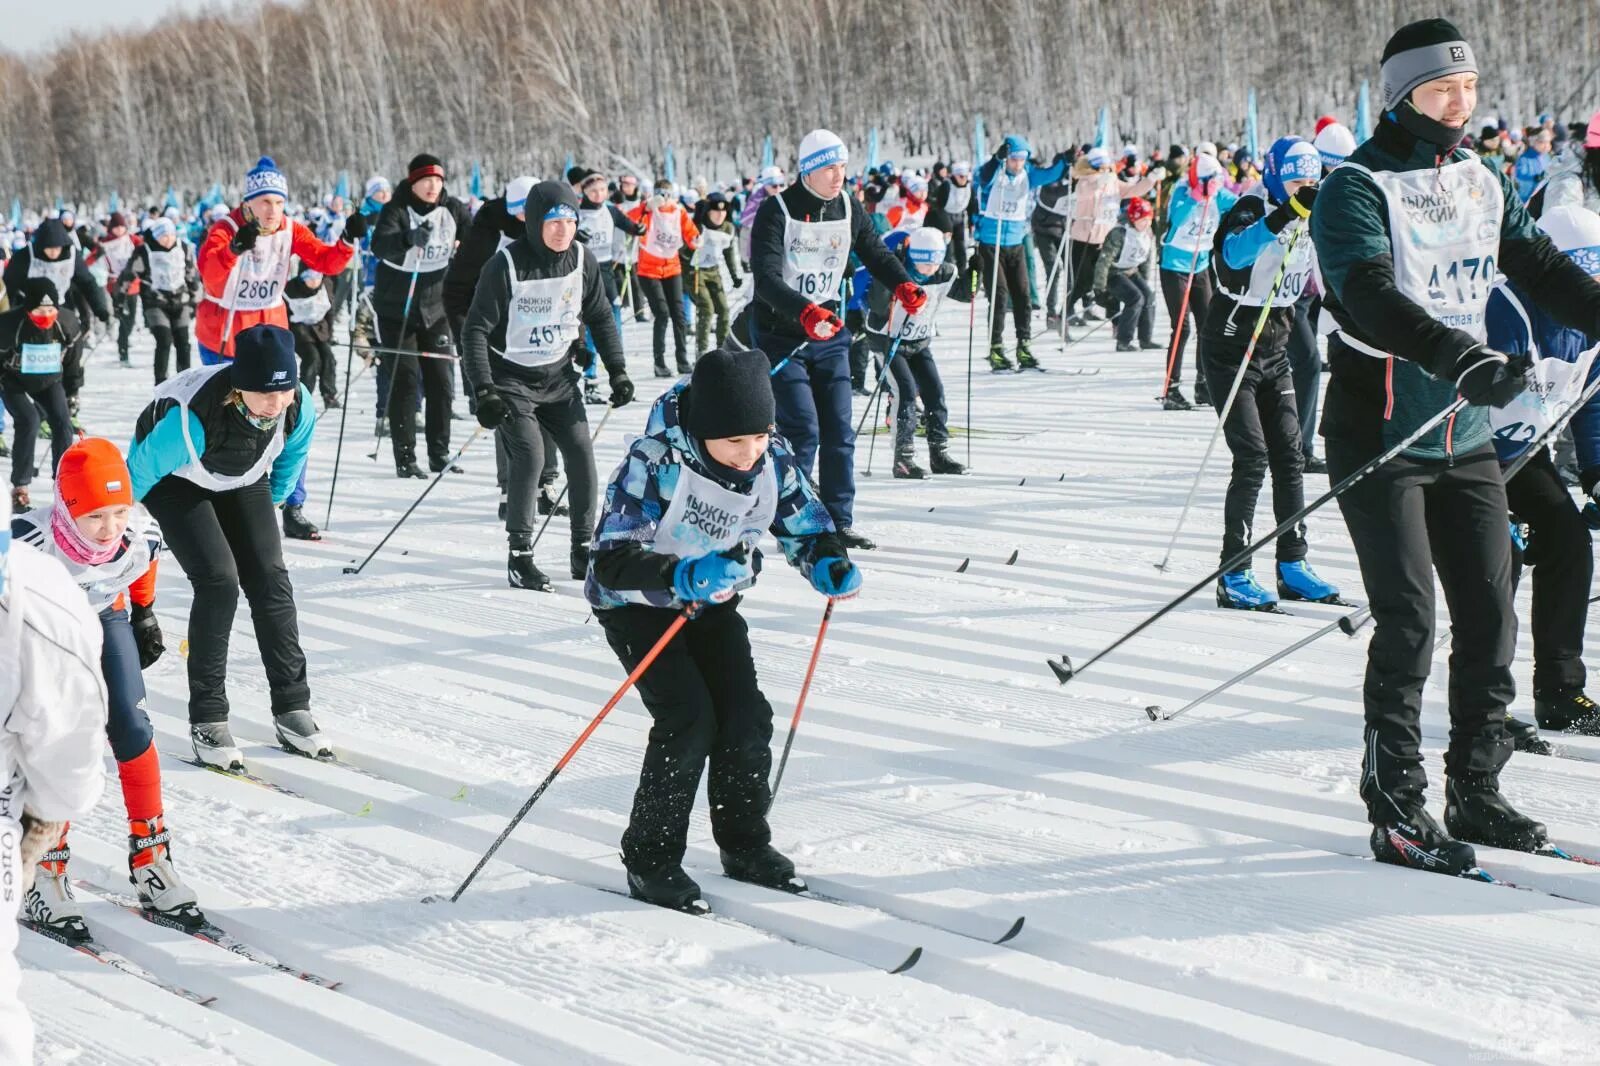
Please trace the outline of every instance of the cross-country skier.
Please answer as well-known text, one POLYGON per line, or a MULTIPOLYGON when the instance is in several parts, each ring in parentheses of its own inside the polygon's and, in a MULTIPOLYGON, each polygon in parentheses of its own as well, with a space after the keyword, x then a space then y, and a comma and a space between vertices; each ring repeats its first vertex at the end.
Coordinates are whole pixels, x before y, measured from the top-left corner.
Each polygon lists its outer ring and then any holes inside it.
POLYGON ((1108 235, 1096 260, 1094 289, 1097 297, 1105 307, 1115 303, 1120 308, 1116 331, 1116 350, 1120 352, 1158 349, 1162 347, 1153 340, 1155 295, 1149 279, 1154 261, 1153 209, 1148 200, 1136 198, 1129 202, 1125 220, 1112 230, 1108 235), (1140 344, 1136 348, 1134 341, 1136 330, 1140 344))
POLYGON ((805 135, 798 148, 800 181, 763 203, 755 218, 750 265, 755 295, 735 322, 734 335, 769 354, 775 365, 783 362, 773 381, 779 429, 807 474, 817 462, 819 493, 845 545, 870 550, 874 542, 853 529, 855 436, 852 423, 849 354, 851 337, 839 316, 850 252, 856 254, 874 279, 893 285, 897 303, 913 315, 926 303, 927 294, 911 279, 903 263, 886 249, 868 217, 844 191, 848 152, 836 134, 820 128, 805 135))
POLYGON ((67 342, 62 354, 62 387, 71 413, 76 415, 76 397, 83 381, 82 359, 89 334, 88 319, 91 315, 104 325, 110 322, 112 308, 107 291, 98 284, 88 268, 74 236, 60 219, 46 219, 35 231, 31 245, 11 257, 4 270, 3 279, 13 307, 21 300, 27 278, 46 278, 55 285, 57 306, 75 311, 77 332, 67 342))
POLYGON ((194 587, 188 627, 191 740, 198 760, 229 771, 243 768, 243 756, 228 727, 229 703, 225 688, 229 639, 241 589, 247 598, 268 684, 276 734, 286 750, 318 758, 332 755, 311 713, 305 657, 299 642, 297 610, 272 509, 288 498, 302 472, 316 420, 310 392, 298 381, 298 362, 291 333, 278 325, 259 323, 232 336, 232 360, 194 368, 163 383, 138 418, 128 456, 134 495, 158 521, 166 544, 194 587))
MULTIPOLYGON (((1533 688, 1536 720, 1542 729, 1600 735, 1600 707, 1585 693, 1586 673, 1582 655, 1594 565, 1590 530, 1553 464, 1548 447, 1543 447, 1505 486, 1511 513, 1529 528, 1526 549, 1514 553, 1515 567, 1532 566, 1533 688)), ((1559 324, 1513 282, 1497 285, 1487 301, 1487 345, 1510 356, 1527 356, 1533 360, 1530 375, 1536 385, 1503 407, 1489 410, 1496 451, 1503 467, 1515 459, 1576 401, 1583 389, 1600 376, 1600 337, 1559 324)), ((1600 216, 1580 206, 1566 204, 1546 208, 1537 225, 1590 276, 1600 275, 1600 216)), ((1585 492, 1592 494, 1600 483, 1600 397, 1593 397, 1571 419, 1585 492)), ((1531 727, 1512 719, 1506 724, 1519 748, 1529 746, 1531 727)))
POLYGON ((175 224, 169 219, 161 218, 154 221, 147 230, 147 239, 136 247, 118 277, 125 286, 137 281, 146 326, 155 338, 154 377, 158 385, 168 377, 169 357, 175 355, 177 372, 189 370, 191 359, 190 332, 193 307, 200 291, 200 281, 193 248, 179 239, 175 224))
POLYGON ((892 291, 884 282, 872 281, 867 297, 866 332, 869 346, 883 361, 895 347, 888 366, 895 382, 896 414, 893 475, 898 478, 921 479, 927 475, 915 462, 915 435, 918 395, 924 405, 931 472, 938 474, 965 474, 965 467, 949 454, 948 414, 942 381, 932 353, 931 340, 937 333, 934 321, 938 308, 956 280, 954 264, 948 261, 945 234, 931 227, 921 227, 899 241, 899 254, 914 281, 925 288, 930 298, 915 315, 897 314, 892 291))
POLYGON ((762 565, 757 544, 770 529, 788 560, 822 595, 838 598, 856 595, 862 580, 797 458, 772 428, 775 411, 769 360, 763 352, 716 350, 699 359, 688 382, 679 381, 653 404, 644 434, 634 441, 608 486, 584 591, 622 666, 631 672, 684 608, 699 609, 636 683, 653 721, 621 853, 631 894, 656 905, 692 910, 701 908, 699 887, 681 867, 693 803, 708 762, 711 825, 727 875, 776 888, 802 888, 792 862, 772 847, 769 824, 772 709, 758 685, 745 621, 739 612, 740 593, 752 586, 762 565))
POLYGON ((504 440, 509 461, 506 524, 508 540, 507 576, 510 587, 549 592, 553 583, 533 562, 531 545, 538 477, 544 464, 543 429, 560 449, 569 480, 571 505, 571 574, 576 580, 586 573, 595 504, 596 473, 585 407, 572 361, 597 358, 582 342, 582 330, 588 328, 610 377, 612 407, 630 403, 634 393, 599 264, 576 238, 578 198, 566 184, 542 181, 527 192, 525 233, 486 263, 463 329, 463 370, 475 395, 477 420, 504 440))
POLYGON ((956 282, 952 289, 952 298, 959 300, 964 294, 970 299, 970 279, 968 275, 967 241, 968 215, 972 200, 971 163, 964 160, 951 163, 948 179, 935 184, 930 183, 928 224, 950 235, 948 247, 950 259, 956 270, 956 282))
MULTIPOLYGON (((1239 197, 1226 187, 1224 170, 1214 155, 1198 150, 1189 165, 1186 179, 1174 189, 1168 207, 1167 229, 1160 260, 1162 292, 1175 334, 1169 385, 1162 400, 1165 410, 1190 410, 1193 406, 1182 393, 1184 352, 1193 328, 1190 323, 1205 324, 1214 292, 1211 265, 1211 246, 1220 223, 1239 197), (1186 291, 1189 309, 1179 322, 1186 291)), ((1195 403, 1210 405, 1210 397, 1202 362, 1196 358, 1195 403)))
POLYGON ((679 201, 675 185, 664 178, 656 182, 653 195, 628 212, 628 218, 645 229, 638 244, 637 280, 648 301, 652 318, 654 373, 659 378, 673 376, 665 361, 666 334, 669 324, 672 330, 677 373, 686 375, 691 369, 687 353, 687 329, 683 304, 683 285, 680 249, 694 247, 698 239, 698 229, 679 201))
POLYGON ((1159 175, 1149 174, 1135 181, 1121 179, 1114 169, 1115 163, 1110 150, 1095 146, 1073 164, 1072 174, 1076 181, 1073 215, 1069 229, 1072 285, 1068 292, 1064 312, 1072 325, 1082 326, 1099 318, 1087 301, 1092 289, 1095 265, 1104 240, 1118 220, 1122 200, 1144 196, 1156 183, 1159 175), (1074 314, 1073 310, 1080 300, 1086 302, 1082 314, 1074 314))
POLYGON ((35 276, 23 282, 16 306, 0 315, 0 399, 12 417, 15 437, 11 460, 11 505, 20 510, 30 506, 29 488, 36 471, 34 461, 42 411, 50 429, 54 471, 72 440, 73 432, 67 400, 62 385, 64 351, 81 332, 76 315, 70 309, 61 307, 53 281, 35 276))
POLYGON ((20 912, 39 861, 60 836, 69 820, 85 816, 94 808, 104 789, 103 753, 108 701, 99 663, 102 651, 101 627, 82 592, 58 561, 26 545, 11 543, 10 499, 0 494, 0 707, 0 776, 7 784, 0 792, 0 1066, 33 1066, 33 1025, 18 996, 20 976, 14 956, 20 912))
POLYGON ((113 212, 109 217, 106 233, 86 257, 86 263, 93 264, 97 259, 104 258, 108 277, 107 284, 114 315, 118 322, 117 345, 120 363, 125 366, 130 365, 129 347, 137 309, 138 281, 121 283, 121 276, 136 248, 142 244, 142 240, 130 232, 127 218, 120 212, 113 212))
MULTIPOLYGON (((386 349, 455 354, 443 297, 446 272, 458 239, 472 224, 466 204, 447 193, 443 163, 435 156, 422 152, 410 160, 407 177, 396 185, 392 200, 384 206, 373 229, 371 248, 379 263, 372 296, 378 345, 386 349)), ((390 363, 390 386, 387 413, 397 477, 427 478, 416 462, 417 381, 421 379, 426 411, 424 430, 429 469, 436 473, 450 465, 450 415, 453 386, 452 360, 408 354, 380 354, 379 359, 390 363)))
POLYGON ((1014 369, 1003 348, 1004 306, 1010 300, 1016 339, 1016 370, 1042 369, 1030 349, 1032 304, 1029 295, 1027 252, 1023 243, 1028 231, 1033 189, 1059 181, 1067 169, 1066 153, 1059 153, 1048 166, 1031 163, 1032 148, 1023 136, 1009 134, 994 155, 980 166, 975 183, 979 205, 975 235, 977 280, 989 291, 990 347, 988 362, 993 371, 1014 369))
MULTIPOLYGON (((1270 469, 1274 517, 1281 523, 1304 506, 1299 420, 1286 353, 1296 300, 1316 269, 1316 253, 1305 226, 1316 199, 1322 164, 1312 144, 1294 136, 1275 141, 1267 153, 1263 184, 1240 198, 1223 218, 1212 247, 1217 289, 1199 335, 1199 358, 1203 361, 1213 407, 1222 414, 1247 351, 1252 354, 1224 423, 1224 435, 1234 460, 1224 511, 1223 562, 1231 560, 1251 544, 1256 502, 1270 469), (1271 305, 1258 336, 1255 327, 1267 304, 1271 305)), ((1219 607, 1274 611, 1278 597, 1328 603, 1338 599, 1338 589, 1318 576, 1306 563, 1307 545, 1303 523, 1283 532, 1276 544, 1276 596, 1257 582, 1248 560, 1220 576, 1215 590, 1219 607)))
POLYGON ((696 355, 709 350, 712 338, 718 348, 725 343, 729 327, 728 288, 738 288, 742 281, 733 225, 729 219, 729 206, 726 196, 716 191, 700 201, 696 208, 694 221, 699 232, 690 263, 690 287, 695 306, 696 355), (727 284, 723 284, 725 268, 727 284))
POLYGON ((300 360, 300 379, 313 394, 320 389, 326 410, 337 410, 340 406, 337 391, 337 361, 331 345, 335 310, 328 280, 319 272, 306 267, 284 287, 290 326, 300 360))
MULTIPOLYGON (((100 664, 110 703, 106 731, 117 765, 129 831, 129 871, 140 903, 150 910, 196 926, 203 920, 194 891, 181 880, 172 864, 162 797, 159 758, 144 703, 146 693, 141 671, 157 661, 165 649, 154 606, 159 535, 146 518, 134 510, 131 476, 116 445, 103 438, 86 438, 71 445, 58 468, 55 503, 13 517, 9 528, 14 539, 56 559, 85 593, 89 608, 98 614, 102 637, 100 664)), ((72 938, 87 938, 88 932, 68 878, 69 847, 65 830, 39 863, 34 886, 26 898, 25 916, 72 938)))
POLYGON ((1515 810, 1499 790, 1499 773, 1512 751, 1504 723, 1514 687, 1511 671, 1515 637, 1506 495, 1490 434, 1488 407, 1507 405, 1524 390, 1527 365, 1485 345, 1485 307, 1497 269, 1565 325, 1600 335, 1600 286, 1538 231, 1503 174, 1458 147, 1476 102, 1478 69, 1471 46, 1448 20, 1430 19, 1409 24, 1391 36, 1382 57, 1383 109, 1376 131, 1326 181, 1311 222, 1325 288, 1324 307, 1339 327, 1328 348, 1332 372, 1322 422, 1330 480, 1337 484, 1462 396, 1469 404, 1388 464, 1351 486, 1338 499, 1360 563, 1374 621, 1365 682, 1365 746, 1360 791, 1373 826, 1370 844, 1378 860, 1459 874, 1477 861, 1467 841, 1530 850, 1546 841, 1545 827, 1515 810), (1452 632, 1449 690, 1450 731, 1444 828, 1427 812, 1419 719, 1422 692, 1432 661, 1435 572, 1446 593, 1452 632))

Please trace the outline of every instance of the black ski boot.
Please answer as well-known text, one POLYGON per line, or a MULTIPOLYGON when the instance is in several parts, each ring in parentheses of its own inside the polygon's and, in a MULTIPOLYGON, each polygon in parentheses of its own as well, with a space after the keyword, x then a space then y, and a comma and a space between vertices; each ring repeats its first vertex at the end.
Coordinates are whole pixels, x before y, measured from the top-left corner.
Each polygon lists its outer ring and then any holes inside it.
POLYGON ((303 515, 302 507, 295 505, 285 505, 282 509, 282 523, 283 533, 286 538, 311 541, 317 541, 323 539, 320 530, 303 515))
POLYGON ((846 547, 861 550, 874 550, 877 546, 875 541, 850 527, 846 527, 837 531, 838 538, 846 547))
POLYGON ((1445 824, 1450 834, 1462 840, 1493 847, 1529 852, 1537 850, 1549 841, 1546 826, 1517 812, 1499 791, 1497 778, 1491 775, 1470 775, 1459 778, 1451 777, 1446 782, 1445 824))
POLYGON ((908 454, 895 459, 892 472, 895 479, 903 479, 922 480, 927 478, 927 472, 917 465, 913 456, 908 454))
POLYGON ((653 369, 655 378, 670 378, 674 376, 672 371, 661 361, 655 361, 653 369))
POLYGON ((1560 731, 1589 736, 1600 735, 1600 705, 1588 697, 1581 688, 1560 690, 1535 695, 1535 717, 1540 728, 1552 731, 1560 731))
POLYGON ((418 479, 428 479, 428 474, 421 469, 413 460, 412 462, 401 464, 397 464, 396 473, 397 477, 403 479, 413 478, 418 479))
POLYGON ((537 508, 541 516, 553 515, 558 516, 565 516, 569 514, 569 509, 565 504, 560 502, 556 494, 551 491, 552 485, 543 485, 540 489, 537 508))
POLYGON ((576 580, 584 580, 587 575, 590 556, 590 543, 586 541, 572 542, 569 559, 571 577, 576 580))
POLYGON ((532 549, 525 543, 513 543, 508 551, 507 574, 510 587, 542 592, 553 592, 553 585, 549 578, 534 564, 532 549))
POLYGON ((429 466, 430 472, 437 473, 446 469, 449 473, 460 474, 465 472, 464 468, 448 460, 444 460, 440 461, 430 460, 429 466))
POLYGON ((651 871, 626 871, 630 897, 658 906, 694 914, 709 914, 709 906, 702 900, 699 885, 688 876, 679 863, 670 863, 651 871))
POLYGON ((1420 810, 1413 816, 1373 826, 1369 843, 1377 861, 1433 872, 1459 876, 1476 867, 1476 856, 1470 845, 1454 839, 1442 829, 1426 810, 1420 810))
POLYGON ((1512 740, 1516 751, 1540 755, 1553 755, 1553 749, 1549 742, 1541 738, 1535 725, 1516 718, 1508 713, 1505 720, 1505 730, 1512 740))
POLYGON ((930 446, 930 471, 934 474, 962 475, 967 472, 965 466, 953 458, 945 446, 930 446))
POLYGON ((1189 411, 1194 409, 1194 404, 1187 399, 1178 386, 1172 386, 1162 400, 1163 409, 1169 411, 1189 411))
POLYGON ((719 851, 725 874, 732 879, 789 892, 797 893, 807 891, 806 882, 797 876, 792 861, 769 844, 736 853, 719 851))

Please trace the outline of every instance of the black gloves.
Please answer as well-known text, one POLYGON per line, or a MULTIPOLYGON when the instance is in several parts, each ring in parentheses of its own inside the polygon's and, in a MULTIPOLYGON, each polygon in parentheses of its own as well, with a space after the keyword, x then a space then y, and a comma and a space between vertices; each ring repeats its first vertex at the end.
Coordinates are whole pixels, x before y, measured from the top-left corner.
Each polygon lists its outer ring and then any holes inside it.
POLYGON ((1307 185, 1300 188, 1290 200, 1290 204, 1297 214, 1303 217, 1309 217, 1318 193, 1318 187, 1314 185, 1307 185))
POLYGON ((352 244, 356 243, 368 233, 368 221, 365 215, 357 212, 346 219, 342 233, 342 239, 352 244))
POLYGON ((480 425, 487 429, 493 429, 503 422, 508 412, 508 405, 496 390, 491 387, 479 391, 476 400, 476 416, 480 425))
POLYGON ((1457 390, 1469 403, 1478 406, 1502 407, 1517 397, 1526 387, 1526 375, 1533 363, 1526 354, 1513 357, 1483 346, 1477 346, 1470 349, 1457 359, 1454 369, 1457 390))
POLYGON ((243 224, 234 235, 229 244, 230 251, 237 255, 241 255, 253 248, 260 231, 257 222, 252 219, 243 224))
POLYGON ((618 408, 627 405, 635 396, 635 387, 625 372, 620 372, 610 375, 611 394, 609 402, 611 407, 618 408))
POLYGON ((409 239, 410 246, 416 248, 422 248, 426 246, 431 235, 431 224, 424 223, 412 229, 409 239))
POLYGON ((162 633, 156 616, 152 607, 136 605, 132 608, 131 624, 138 651, 141 669, 147 669, 159 659, 165 650, 162 633))

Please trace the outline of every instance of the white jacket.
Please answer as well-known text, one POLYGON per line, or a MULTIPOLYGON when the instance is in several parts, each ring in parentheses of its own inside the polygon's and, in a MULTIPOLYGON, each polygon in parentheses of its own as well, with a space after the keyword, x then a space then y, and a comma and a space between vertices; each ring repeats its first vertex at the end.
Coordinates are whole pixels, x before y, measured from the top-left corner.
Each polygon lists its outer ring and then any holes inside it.
POLYGON ((104 785, 103 759, 107 696, 100 665, 102 639, 100 621, 61 563, 23 544, 12 544, 4 595, 0 595, 0 1066, 24 1066, 32 1060, 32 1026, 17 996, 19 977, 14 955, 18 927, 12 919, 22 903, 20 859, 21 817, 24 809, 46 821, 67 820, 85 815, 99 801, 104 785))

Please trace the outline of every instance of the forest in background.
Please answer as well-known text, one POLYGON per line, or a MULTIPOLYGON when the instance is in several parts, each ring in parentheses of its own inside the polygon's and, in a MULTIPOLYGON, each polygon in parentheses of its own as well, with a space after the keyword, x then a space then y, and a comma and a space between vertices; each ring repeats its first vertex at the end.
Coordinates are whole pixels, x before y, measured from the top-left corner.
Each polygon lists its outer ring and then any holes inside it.
POLYGON ((1414 18, 1443 13, 1463 29, 1483 67, 1478 118, 1502 114, 1525 124, 1550 109, 1563 121, 1584 121, 1598 101, 1600 5, 1589 0, 1528 4, 1494 0, 1455 0, 1438 6, 1382 0, 1219 0, 1142 4, 1119 0, 768 0, 591 0, 578 4, 531 0, 308 0, 292 6, 266 1, 227 12, 183 17, 137 35, 78 37, 45 54, 0 57, 0 196, 86 198, 208 188, 216 180, 233 189, 259 154, 273 154, 300 195, 329 188, 342 170, 358 185, 371 172, 397 177, 409 156, 425 150, 447 159, 458 191, 475 162, 489 180, 522 172, 553 175, 569 157, 611 171, 626 163, 654 173, 671 143, 679 181, 754 171, 769 133, 780 165, 790 162, 798 137, 819 124, 837 131, 861 162, 870 128, 879 128, 883 158, 971 156, 975 115, 983 115, 991 148, 1005 132, 1021 131, 1047 152, 1092 138, 1098 109, 1108 107, 1113 137, 1143 145, 1241 138, 1248 90, 1256 89, 1262 143, 1284 132, 1308 135, 1315 116, 1330 111, 1351 124, 1359 85, 1368 78, 1377 107, 1379 55, 1393 28, 1414 18))

